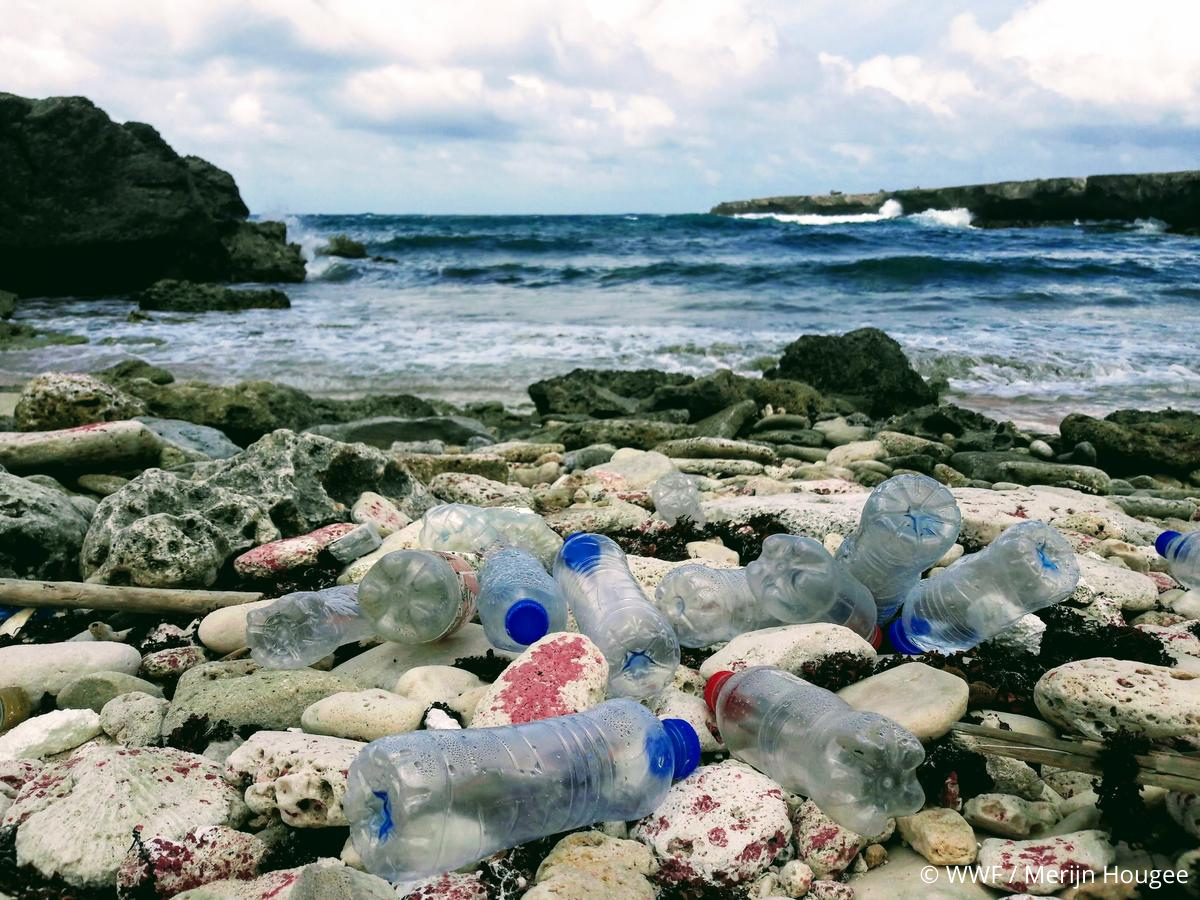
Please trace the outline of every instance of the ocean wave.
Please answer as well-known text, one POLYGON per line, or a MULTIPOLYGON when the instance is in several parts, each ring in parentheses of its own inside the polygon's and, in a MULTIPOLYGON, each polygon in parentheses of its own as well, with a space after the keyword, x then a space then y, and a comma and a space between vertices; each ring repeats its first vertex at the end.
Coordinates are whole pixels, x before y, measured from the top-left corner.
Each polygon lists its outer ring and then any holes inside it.
POLYGON ((947 210, 928 209, 923 212, 905 216, 908 220, 923 225, 937 227, 962 228, 970 228, 973 216, 970 210, 965 208, 955 208, 947 210))
POLYGON ((750 220, 761 219, 772 219, 782 222, 805 225, 830 225, 863 224, 884 221, 900 217, 903 213, 901 203, 888 199, 876 213, 846 214, 799 214, 777 213, 749 213, 739 214, 735 218, 750 220))
POLYGON ((592 249, 595 243, 591 240, 567 236, 548 238, 533 236, 508 236, 469 233, 465 234, 398 234, 386 239, 368 241, 369 245, 377 251, 411 251, 449 249, 537 254, 542 253, 565 253, 592 249))

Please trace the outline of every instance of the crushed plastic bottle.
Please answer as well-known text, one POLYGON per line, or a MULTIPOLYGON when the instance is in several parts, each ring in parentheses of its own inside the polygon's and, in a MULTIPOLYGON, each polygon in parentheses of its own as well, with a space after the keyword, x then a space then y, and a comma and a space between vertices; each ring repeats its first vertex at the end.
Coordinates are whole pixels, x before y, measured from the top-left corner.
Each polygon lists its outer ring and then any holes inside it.
POLYGON ((581 632, 596 644, 609 663, 609 695, 623 697, 650 697, 662 691, 672 680, 680 660, 679 642, 671 625, 649 600, 629 569, 624 552, 610 539, 599 534, 577 533, 567 539, 555 560, 553 572, 567 599, 581 632))
POLYGON ((1182 532, 1168 530, 1161 533, 1156 540, 1155 546, 1158 553, 1167 560, 1170 574, 1182 585, 1190 590, 1200 590, 1200 531, 1182 532))
POLYGON ((477 507, 466 504, 453 503, 432 508, 423 515, 418 540, 422 547, 433 550, 484 554, 497 546, 511 546, 526 550, 541 561, 548 570, 562 545, 562 539, 534 512, 513 507, 477 507))
POLYGON ((567 603, 558 584, 547 572, 538 559, 526 551, 515 548, 500 548, 488 554, 480 573, 477 603, 481 623, 490 642, 500 649, 519 652, 549 633, 563 631, 567 628, 567 603))
POLYGON ((298 669, 312 665, 345 644, 371 637, 375 633, 371 622, 364 617, 357 601, 358 585, 346 585, 313 592, 296 592, 282 596, 270 604, 250 611, 246 618, 246 641, 254 661, 265 669, 298 669))
POLYGON ((640 819, 661 804, 673 780, 683 779, 699 765, 699 739, 689 723, 675 719, 659 720, 642 705, 630 700, 610 700, 584 712, 509 726, 480 729, 416 731, 370 742, 351 764, 343 807, 350 824, 352 842, 367 869, 395 883, 443 873, 518 844, 603 821, 640 819))
POLYGON ((1023 616, 1059 602, 1073 594, 1081 575, 1072 547, 1055 528, 1032 519, 1010 527, 982 551, 966 556, 940 573, 919 583, 905 599, 900 616, 888 629, 892 645, 901 653, 916 654, 928 651, 951 653, 967 650, 1005 630, 1023 616))
POLYGON ((370 569, 359 585, 358 598, 360 608, 378 635, 386 640, 407 644, 427 643, 448 637, 475 615, 478 584, 473 568, 465 561, 449 553, 414 550, 399 550, 384 555, 370 569))
POLYGON ((903 599, 919 580, 922 573, 939 560, 957 539, 961 525, 961 514, 951 492, 937 481, 924 475, 906 474, 889 478, 873 489, 864 506, 857 529, 845 538, 836 556, 851 574, 871 591, 878 609, 877 623, 884 625, 893 617, 903 599))
POLYGON ((924 793, 914 773, 925 757, 920 740, 893 720, 874 713, 857 711, 833 693, 774 667, 756 666, 737 672, 716 672, 705 685, 705 699, 717 718, 718 729, 731 754, 772 778, 786 790, 809 797, 833 821, 866 837, 882 833, 889 818, 916 813, 924 804, 924 793))
POLYGON ((819 542, 807 537, 780 534, 766 537, 759 558, 742 569, 718 570, 692 563, 672 570, 661 580, 655 594, 655 604, 676 630, 681 645, 688 647, 707 647, 749 631, 782 625, 822 622, 844 625, 877 646, 881 637, 876 622, 876 606, 870 592, 847 572, 819 542))
POLYGON ((693 479, 682 472, 674 471, 661 477, 650 486, 649 493, 655 505, 655 511, 667 525, 674 526, 679 519, 686 518, 698 526, 703 526, 707 521, 700 502, 699 492, 693 479))

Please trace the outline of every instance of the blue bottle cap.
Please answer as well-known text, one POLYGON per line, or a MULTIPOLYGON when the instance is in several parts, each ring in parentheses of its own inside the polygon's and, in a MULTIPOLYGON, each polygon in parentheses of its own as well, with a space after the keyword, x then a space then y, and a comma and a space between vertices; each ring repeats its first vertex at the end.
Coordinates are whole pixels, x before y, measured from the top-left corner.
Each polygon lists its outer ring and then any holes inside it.
POLYGON ((568 537, 560 551, 563 562, 570 569, 578 572, 588 570, 601 556, 601 545, 596 535, 588 533, 577 533, 568 537))
POLYGON ((0 606, 0 623, 2 623, 19 611, 19 607, 0 606))
POLYGON ((1180 536, 1180 532, 1172 530, 1168 530, 1161 533, 1157 538, 1155 542, 1155 547, 1160 556, 1166 557, 1169 544, 1176 538, 1180 536))
POLYGON ((897 652, 908 655, 918 655, 926 651, 913 642, 904 628, 903 618, 897 618, 888 628, 888 636, 892 645, 897 652))
POLYGON ((661 720, 662 725, 671 742, 674 762, 673 777, 676 781, 684 779, 696 769, 700 761, 701 750, 698 736, 692 726, 684 720, 673 718, 661 720))
POLYGON ((526 646, 532 644, 547 634, 549 630, 549 616, 544 606, 535 600, 524 598, 513 604, 508 610, 505 616, 505 628, 507 633, 515 642, 526 646))

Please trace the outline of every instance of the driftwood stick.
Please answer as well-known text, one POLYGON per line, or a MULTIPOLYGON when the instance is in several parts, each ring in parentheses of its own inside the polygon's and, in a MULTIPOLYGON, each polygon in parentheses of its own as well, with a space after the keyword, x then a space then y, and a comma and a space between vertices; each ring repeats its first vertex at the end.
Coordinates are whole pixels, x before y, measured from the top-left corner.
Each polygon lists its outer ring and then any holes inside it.
POLYGON ((0 605, 24 607, 49 607, 71 609, 91 609, 137 613, 204 614, 220 608, 248 603, 262 599, 264 595, 254 592, 214 591, 134 587, 72 582, 53 582, 12 579, 0 579, 0 605))

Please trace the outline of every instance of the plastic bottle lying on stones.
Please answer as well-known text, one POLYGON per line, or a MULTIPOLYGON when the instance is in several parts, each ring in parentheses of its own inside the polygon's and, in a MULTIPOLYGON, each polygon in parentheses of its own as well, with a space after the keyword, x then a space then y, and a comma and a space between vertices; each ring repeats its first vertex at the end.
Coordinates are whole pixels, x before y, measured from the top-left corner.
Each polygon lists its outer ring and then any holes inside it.
POLYGON ((525 842, 602 821, 631 820, 647 815, 660 805, 673 780, 685 778, 699 763, 700 747, 696 732, 684 720, 659 720, 637 701, 613 699, 584 712, 495 728, 414 732, 376 740, 365 747, 350 766, 343 808, 350 823, 352 842, 367 869, 392 881, 406 881, 439 874, 525 842))
POLYGON ((400 550, 386 554, 373 565, 359 585, 358 600, 362 613, 371 623, 376 634, 386 640, 407 644, 427 643, 448 637, 475 615, 478 581, 470 564, 451 553, 414 550, 400 550))
POLYGON ((624 697, 652 697, 671 683, 680 660, 680 646, 674 630, 659 610, 651 603, 630 571, 623 550, 610 539, 599 534, 577 533, 566 539, 554 563, 553 574, 567 599, 581 632, 595 643, 609 663, 609 695, 624 697))
POLYGON ((480 621, 490 642, 500 649, 519 652, 548 633, 567 630, 567 604, 561 589, 536 557, 521 549, 508 547, 490 551, 479 574, 479 592, 477 600, 480 621))
POLYGON ((759 558, 742 569, 718 570, 691 564, 672 569, 661 581, 655 593, 655 604, 673 626, 683 647, 703 647, 729 640, 744 632, 782 625, 827 622, 846 626, 877 646, 880 636, 876 621, 876 607, 873 597, 819 542, 807 537, 780 534, 766 537, 759 558))
POLYGON ((787 790, 809 797, 835 822, 865 836, 882 833, 889 818, 916 813, 924 804, 924 794, 914 772, 925 756, 919 739, 890 719, 874 713, 856 711, 836 695, 777 668, 761 666, 714 674, 705 685, 705 698, 716 717, 718 729, 731 754, 767 775, 787 790))
POLYGON ((706 517, 701 506, 699 492, 693 479, 684 473, 676 471, 664 475, 650 486, 649 493, 655 505, 655 511, 667 525, 674 526, 679 519, 687 518, 700 527, 706 523, 706 517))
POLYGON ((455 552, 470 552, 482 554, 498 546, 511 546, 526 550, 540 560, 548 570, 562 544, 562 539, 534 512, 513 507, 479 507, 457 503, 442 505, 429 510, 422 517, 418 540, 421 546, 428 549, 455 552))
POLYGON ((917 654, 928 651, 951 653, 967 650, 1005 630, 1023 616, 1066 599, 1076 588, 1081 574, 1072 547, 1055 528, 1032 519, 1010 527, 982 551, 966 556, 939 574, 919 583, 905 599, 900 616, 888 629, 893 646, 902 653, 917 654))
POLYGON ((250 611, 246 618, 246 642, 252 657, 261 667, 272 669, 296 669, 310 666, 343 645, 373 636, 375 632, 371 622, 363 615, 357 600, 358 585, 346 585, 313 592, 296 592, 282 596, 270 604, 250 611))
POLYGON ((961 514, 951 492, 943 485, 928 476, 904 474, 889 478, 873 489, 864 506, 857 529, 845 538, 836 555, 850 573, 871 591, 878 609, 878 624, 884 625, 893 617, 900 604, 925 571, 941 558, 958 537, 961 525, 961 514))
POLYGON ((1158 536, 1155 545, 1158 553, 1168 561, 1168 571, 1180 584, 1191 590, 1200 590, 1200 531, 1183 532, 1173 531, 1165 531, 1158 536))

